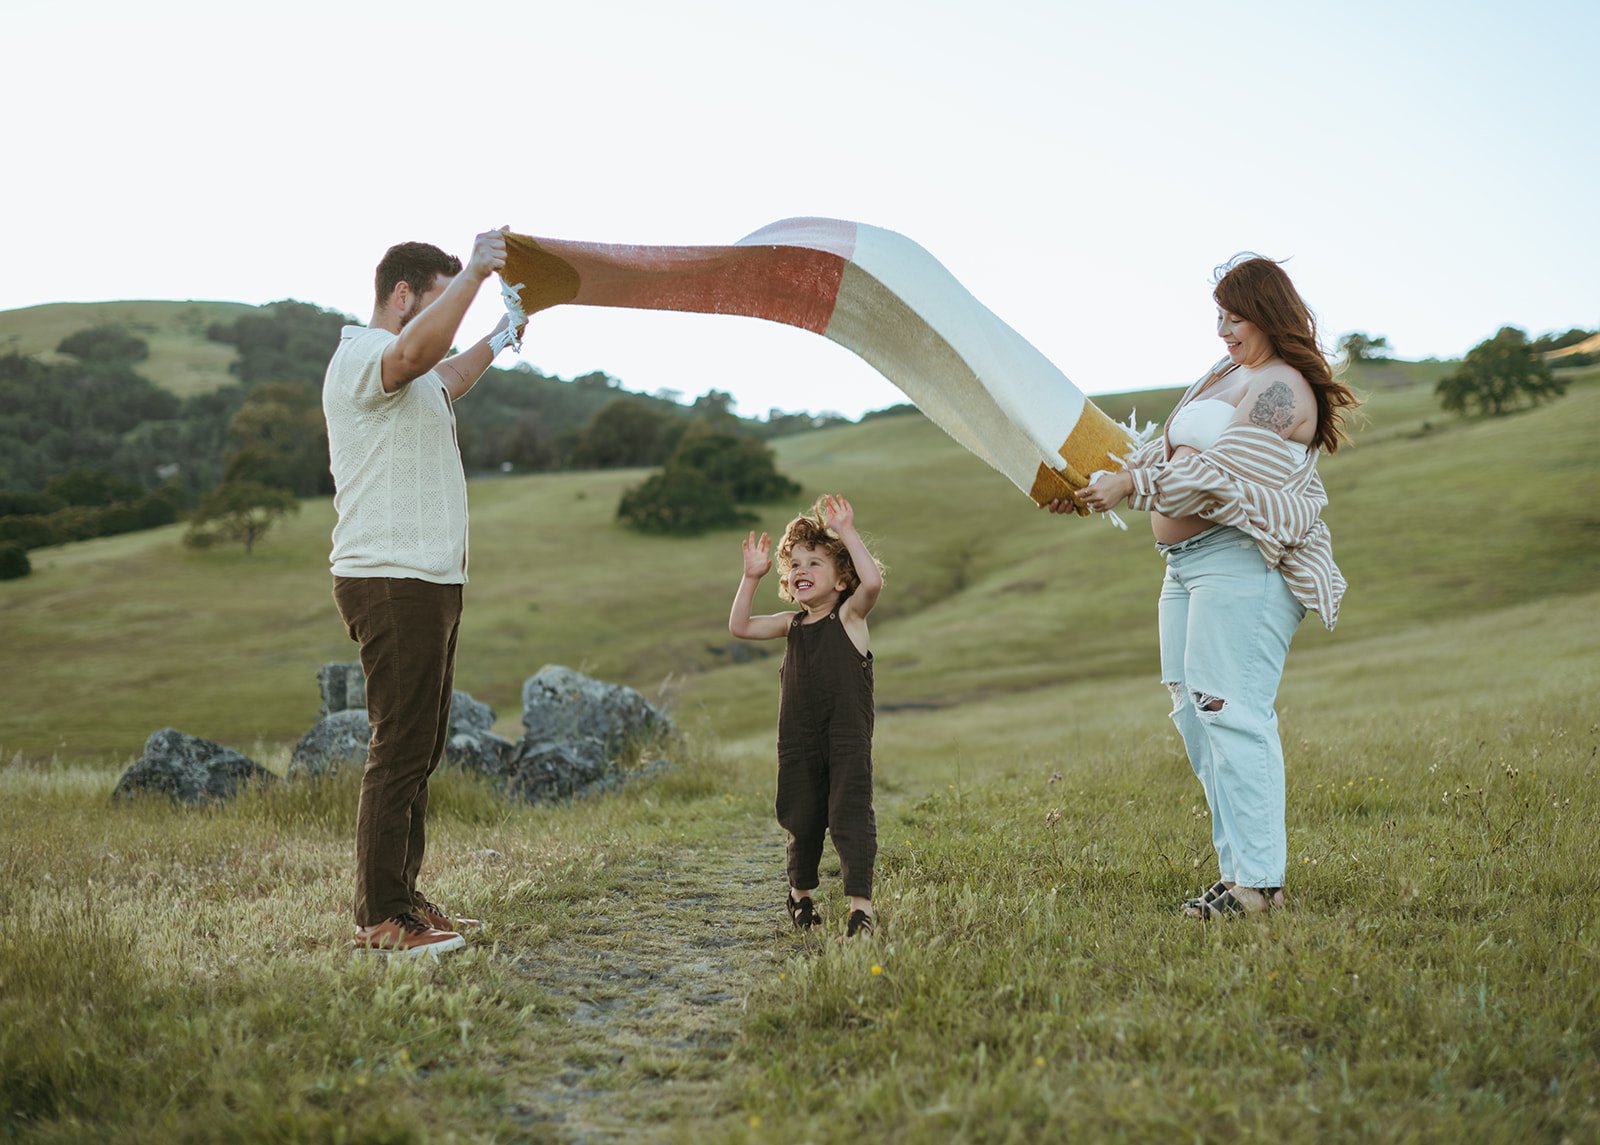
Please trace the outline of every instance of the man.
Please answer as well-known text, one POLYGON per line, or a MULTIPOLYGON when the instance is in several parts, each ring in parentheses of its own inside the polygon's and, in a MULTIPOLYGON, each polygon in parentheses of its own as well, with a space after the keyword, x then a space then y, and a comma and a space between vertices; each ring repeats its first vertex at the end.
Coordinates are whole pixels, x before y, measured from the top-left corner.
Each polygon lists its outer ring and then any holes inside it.
POLYGON ((440 760, 447 737, 457 637, 467 570, 467 498, 451 403, 466 393, 494 360, 489 335, 461 353, 446 358, 463 318, 483 282, 504 264, 507 246, 501 230, 477 235, 467 265, 427 243, 403 243, 390 248, 376 269, 376 306, 368 327, 344 326, 323 387, 337 515, 331 554, 335 602, 353 640, 359 641, 372 734, 361 786, 356 835, 355 949, 408 956, 439 953, 464 946, 460 931, 477 923, 450 917, 418 892, 416 883, 424 852, 429 777, 440 760))

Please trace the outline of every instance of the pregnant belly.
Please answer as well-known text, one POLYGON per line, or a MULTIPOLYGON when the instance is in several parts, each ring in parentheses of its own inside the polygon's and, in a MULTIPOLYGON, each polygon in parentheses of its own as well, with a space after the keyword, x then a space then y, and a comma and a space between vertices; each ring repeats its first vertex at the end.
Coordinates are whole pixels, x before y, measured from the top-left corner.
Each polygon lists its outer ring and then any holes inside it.
MULTIPOLYGON (((1150 518, 1155 541, 1160 544, 1174 544, 1191 538, 1213 527, 1214 523, 1197 516, 1169 517, 1152 511, 1150 518)), ((1173 452, 1173 461, 1200 452, 1189 446, 1178 446, 1173 452)))

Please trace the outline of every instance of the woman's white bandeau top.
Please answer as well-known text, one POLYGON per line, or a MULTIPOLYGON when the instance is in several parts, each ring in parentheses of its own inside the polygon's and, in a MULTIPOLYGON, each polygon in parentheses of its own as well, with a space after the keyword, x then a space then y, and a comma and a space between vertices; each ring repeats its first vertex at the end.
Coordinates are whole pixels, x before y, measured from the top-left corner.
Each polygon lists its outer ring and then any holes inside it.
MULTIPOLYGON (((1167 437, 1173 447, 1186 446, 1203 451, 1213 446, 1238 413, 1237 407, 1220 399, 1196 399, 1183 406, 1175 413, 1167 430, 1167 437)), ((1290 441, 1286 443, 1306 453, 1307 447, 1301 443, 1290 441)))
POLYGON ((1168 438, 1173 447, 1186 446, 1202 451, 1213 445, 1237 414, 1237 407, 1225 401, 1214 399, 1197 399, 1181 407, 1173 417, 1167 431, 1168 438))

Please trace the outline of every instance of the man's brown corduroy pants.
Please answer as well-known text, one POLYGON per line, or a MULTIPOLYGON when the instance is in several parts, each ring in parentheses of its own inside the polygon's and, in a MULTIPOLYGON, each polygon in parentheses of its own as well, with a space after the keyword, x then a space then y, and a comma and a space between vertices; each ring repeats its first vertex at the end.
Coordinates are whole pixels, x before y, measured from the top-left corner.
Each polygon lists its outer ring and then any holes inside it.
POLYGON ((441 757, 447 740, 456 647, 462 608, 462 585, 433 583, 416 579, 335 577, 334 598, 351 638, 360 644, 371 733, 357 813, 354 915, 357 926, 370 926, 420 905, 416 884, 425 851, 428 779, 441 757))

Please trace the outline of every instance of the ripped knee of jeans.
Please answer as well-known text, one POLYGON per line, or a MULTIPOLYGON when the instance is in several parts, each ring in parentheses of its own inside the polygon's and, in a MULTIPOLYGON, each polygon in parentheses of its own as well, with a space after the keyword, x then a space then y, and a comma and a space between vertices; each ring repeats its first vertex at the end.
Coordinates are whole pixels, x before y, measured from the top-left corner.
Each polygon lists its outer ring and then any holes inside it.
POLYGON ((1175 714, 1182 710, 1185 702, 1184 695, 1184 684, 1180 681, 1167 680, 1163 682, 1171 695, 1173 707, 1170 714, 1175 714))
POLYGON ((1227 705, 1227 701, 1220 697, 1195 690, 1191 695, 1197 711, 1203 716, 1208 715, 1215 715, 1223 711, 1227 705))

